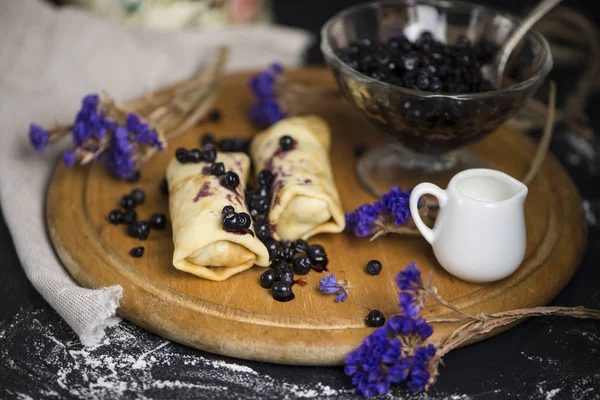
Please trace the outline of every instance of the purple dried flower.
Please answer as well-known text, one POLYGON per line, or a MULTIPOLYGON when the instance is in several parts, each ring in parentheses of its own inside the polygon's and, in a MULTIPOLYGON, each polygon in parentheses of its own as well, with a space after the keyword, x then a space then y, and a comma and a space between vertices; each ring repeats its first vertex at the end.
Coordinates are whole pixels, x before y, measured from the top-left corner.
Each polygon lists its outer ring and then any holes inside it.
POLYGON ((372 233, 374 223, 383 210, 381 203, 375 203, 373 204, 365 204, 361 206, 353 212, 346 213, 346 229, 353 232, 358 237, 366 237, 372 233))
POLYGON ((423 288, 423 282, 422 284, 421 274, 419 269, 415 262, 411 262, 404 270, 399 272, 396 277, 395 280, 397 287, 402 291, 410 291, 415 292, 423 288))
POLYGON ((436 366, 432 361, 436 353, 436 348, 432 345, 423 346, 424 341, 432 335, 433 329, 423 318, 416 316, 420 308, 414 303, 420 282, 420 273, 414 262, 398 275, 396 282, 401 290, 400 301, 403 313, 388 319, 383 327, 379 328, 366 338, 361 346, 346 357, 345 364, 345 373, 352 378, 352 382, 359 394, 367 397, 387 393, 392 383, 406 382, 411 391, 419 391, 427 388, 435 378, 432 373, 436 371, 436 366))
POLYGON ((32 123, 29 130, 29 139, 31 144, 36 151, 42 154, 49 140, 49 132, 45 130, 40 126, 36 124, 32 123))
POLYGON ((250 111, 250 120, 256 125, 262 128, 270 126, 283 119, 287 116, 281 108, 276 99, 263 99, 255 102, 250 111))
POLYGON ((335 302, 344 302, 347 298, 347 290, 349 287, 347 281, 338 281, 333 273, 330 275, 320 279, 319 284, 319 289, 322 293, 327 294, 336 294, 335 302))
POLYGON ((262 128, 265 128, 283 119, 287 116, 277 97, 276 83, 279 77, 283 72, 283 66, 279 63, 273 63, 258 75, 254 76, 250 79, 249 84, 255 98, 255 102, 250 111, 250 118, 253 123, 262 128))
POLYGON ((419 392, 423 390, 428 386, 431 375, 429 371, 430 363, 435 355, 436 353, 436 347, 430 344, 431 345, 419 347, 416 351, 412 359, 410 378, 407 383, 408 388, 413 392, 419 392))
POLYGON ((75 164, 76 158, 76 153, 75 149, 73 149, 67 151, 63 153, 63 162, 65 166, 69 168, 70 167, 75 164))
POLYGON ((129 139, 129 135, 126 128, 119 126, 116 130, 112 138, 111 145, 104 155, 105 164, 107 168, 121 179, 127 179, 133 176, 137 168, 137 166, 133 159, 134 149, 129 139))
POLYGON ((404 225, 407 221, 411 214, 410 213, 409 200, 411 191, 404 192, 397 186, 392 186, 390 191, 382 196, 382 201, 386 210, 394 216, 394 223, 397 225, 404 225))

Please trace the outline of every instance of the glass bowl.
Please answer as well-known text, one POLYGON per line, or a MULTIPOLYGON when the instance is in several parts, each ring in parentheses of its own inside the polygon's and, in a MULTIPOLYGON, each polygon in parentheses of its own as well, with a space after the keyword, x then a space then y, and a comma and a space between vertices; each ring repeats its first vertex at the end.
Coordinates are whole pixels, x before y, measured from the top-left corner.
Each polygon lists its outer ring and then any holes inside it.
MULTIPOLYGON (((372 150, 365 155, 361 162, 370 168, 385 159, 386 169, 390 166, 390 157, 399 169, 432 173, 454 168, 462 161, 467 164, 469 158, 454 151, 481 139, 492 132, 521 108, 528 99, 533 96, 552 67, 552 58, 548 43, 541 34, 530 30, 509 60, 501 88, 483 93, 448 94, 427 92, 405 88, 380 81, 363 74, 343 62, 339 55, 339 50, 364 37, 384 41, 402 33, 413 42, 425 31, 431 32, 436 39, 444 43, 454 43, 459 36, 464 35, 474 43, 486 38, 497 50, 519 23, 519 18, 479 5, 457 1, 419 0, 383 0, 351 7, 337 14, 324 25, 321 32, 321 50, 341 90, 345 96, 374 126, 394 139, 395 145, 372 150)), ((484 74, 493 72, 484 70, 484 74)))

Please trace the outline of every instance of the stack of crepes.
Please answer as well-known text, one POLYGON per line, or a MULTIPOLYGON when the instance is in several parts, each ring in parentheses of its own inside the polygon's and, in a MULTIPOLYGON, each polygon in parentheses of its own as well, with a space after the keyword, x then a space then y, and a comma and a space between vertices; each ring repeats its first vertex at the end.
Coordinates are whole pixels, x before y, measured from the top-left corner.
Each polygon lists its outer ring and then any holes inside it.
MULTIPOLYGON (((169 183, 170 207, 174 245, 173 265, 179 269, 207 279, 218 281, 224 280, 255 265, 266 267, 270 264, 268 249, 256 236, 252 227, 247 234, 225 231, 221 224, 222 209, 229 204, 238 212, 248 212, 245 199, 245 185, 249 178, 250 160, 245 153, 218 153, 216 162, 223 162, 226 170, 236 172, 240 179, 240 184, 234 191, 223 187, 218 176, 211 175, 209 163, 183 164, 173 158, 167 169, 167 179, 169 183)), ((320 233, 337 233, 344 230, 345 218, 333 177, 329 155, 331 136, 326 122, 315 116, 289 118, 281 121, 253 138, 250 150, 256 172, 266 169, 272 172, 274 177, 271 193, 271 204, 268 220, 273 239, 291 241, 299 238, 306 239, 320 233), (294 147, 286 152, 279 147, 281 136, 291 136, 294 141, 294 147)))

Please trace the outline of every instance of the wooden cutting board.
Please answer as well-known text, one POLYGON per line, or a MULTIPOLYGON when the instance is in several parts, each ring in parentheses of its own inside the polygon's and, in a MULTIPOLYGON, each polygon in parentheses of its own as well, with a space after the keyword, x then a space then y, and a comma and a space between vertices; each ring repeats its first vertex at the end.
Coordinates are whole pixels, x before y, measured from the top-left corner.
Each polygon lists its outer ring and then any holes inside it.
MULTIPOLYGON (((410 261, 416 261, 425 274, 432 272, 434 282, 443 297, 470 313, 491 312, 548 304, 568 282, 578 266, 586 239, 580 196, 576 187, 554 157, 548 155, 538 176, 531 184, 525 207, 528 241, 526 258, 518 271, 505 280, 485 285, 469 284, 452 277, 438 265, 428 244, 422 238, 384 237, 372 242, 345 234, 315 236, 310 242, 323 244, 329 253, 331 271, 340 279, 348 279, 353 287, 345 303, 333 303, 334 296, 321 295, 317 283, 324 275, 312 271, 304 278, 308 284, 304 287, 295 286, 296 300, 286 303, 278 303, 257 283, 263 268, 255 267, 224 282, 210 282, 177 270, 172 265, 172 230, 153 231, 144 243, 128 237, 123 226, 110 225, 107 221, 109 211, 117 207, 120 197, 134 188, 145 189, 148 200, 136 210, 142 219, 155 212, 168 213, 168 199, 159 192, 159 184, 176 147, 197 147, 202 133, 211 131, 216 137, 251 136, 258 131, 247 119, 251 96, 246 83, 251 74, 226 76, 215 104, 223 112, 223 121, 216 123, 204 122, 169 144, 169 149, 143 166, 141 180, 134 184, 113 179, 100 164, 81 169, 67 169, 62 165, 57 166, 48 189, 46 210, 49 234, 59 256, 73 277, 83 286, 92 288, 120 284, 125 291, 118 313, 134 323, 171 340, 211 352, 239 358, 290 364, 315 365, 336 365, 373 330, 364 326, 364 319, 370 310, 380 309, 388 318, 397 313, 397 294, 393 279, 410 261), (383 263, 383 272, 376 277, 365 273, 366 262, 374 257, 383 263), (127 255, 130 249, 140 244, 146 247, 144 258, 135 259, 127 255)), ((353 149, 356 143, 385 144, 385 138, 368 125, 346 101, 333 99, 317 105, 313 111, 328 120, 334 136, 331 157, 335 177, 345 211, 375 200, 360 187, 355 175, 353 149)), ((498 169, 518 178, 524 176, 536 148, 535 144, 521 134, 502 128, 471 149, 498 169)), ((307 83, 334 87, 333 78, 325 69, 305 69, 288 73, 291 78, 307 83)), ((440 343, 455 327, 454 323, 434 324, 433 343, 440 343)), ((450 311, 431 303, 424 311, 424 317, 452 316, 450 311)), ((415 180, 407 177, 396 182, 405 189, 412 187, 415 180)))

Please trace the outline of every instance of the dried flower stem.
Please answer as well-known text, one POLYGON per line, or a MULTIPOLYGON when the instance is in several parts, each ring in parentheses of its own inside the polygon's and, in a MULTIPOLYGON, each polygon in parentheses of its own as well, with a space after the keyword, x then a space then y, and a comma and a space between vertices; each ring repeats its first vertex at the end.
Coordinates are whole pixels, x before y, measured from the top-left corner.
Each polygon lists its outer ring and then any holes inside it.
MULTIPOLYGON (((514 323, 522 319, 537 316, 567 316, 576 318, 591 319, 600 319, 600 310, 594 310, 581 307, 549 307, 538 307, 512 310, 490 314, 482 313, 478 314, 476 318, 462 325, 451 334, 438 349, 438 353, 440 357, 446 354, 450 351, 464 344, 470 340, 490 332, 497 328, 514 323)), ((453 318, 445 319, 439 318, 430 320, 427 322, 456 322, 462 320, 469 320, 470 318, 459 319, 453 318)))

